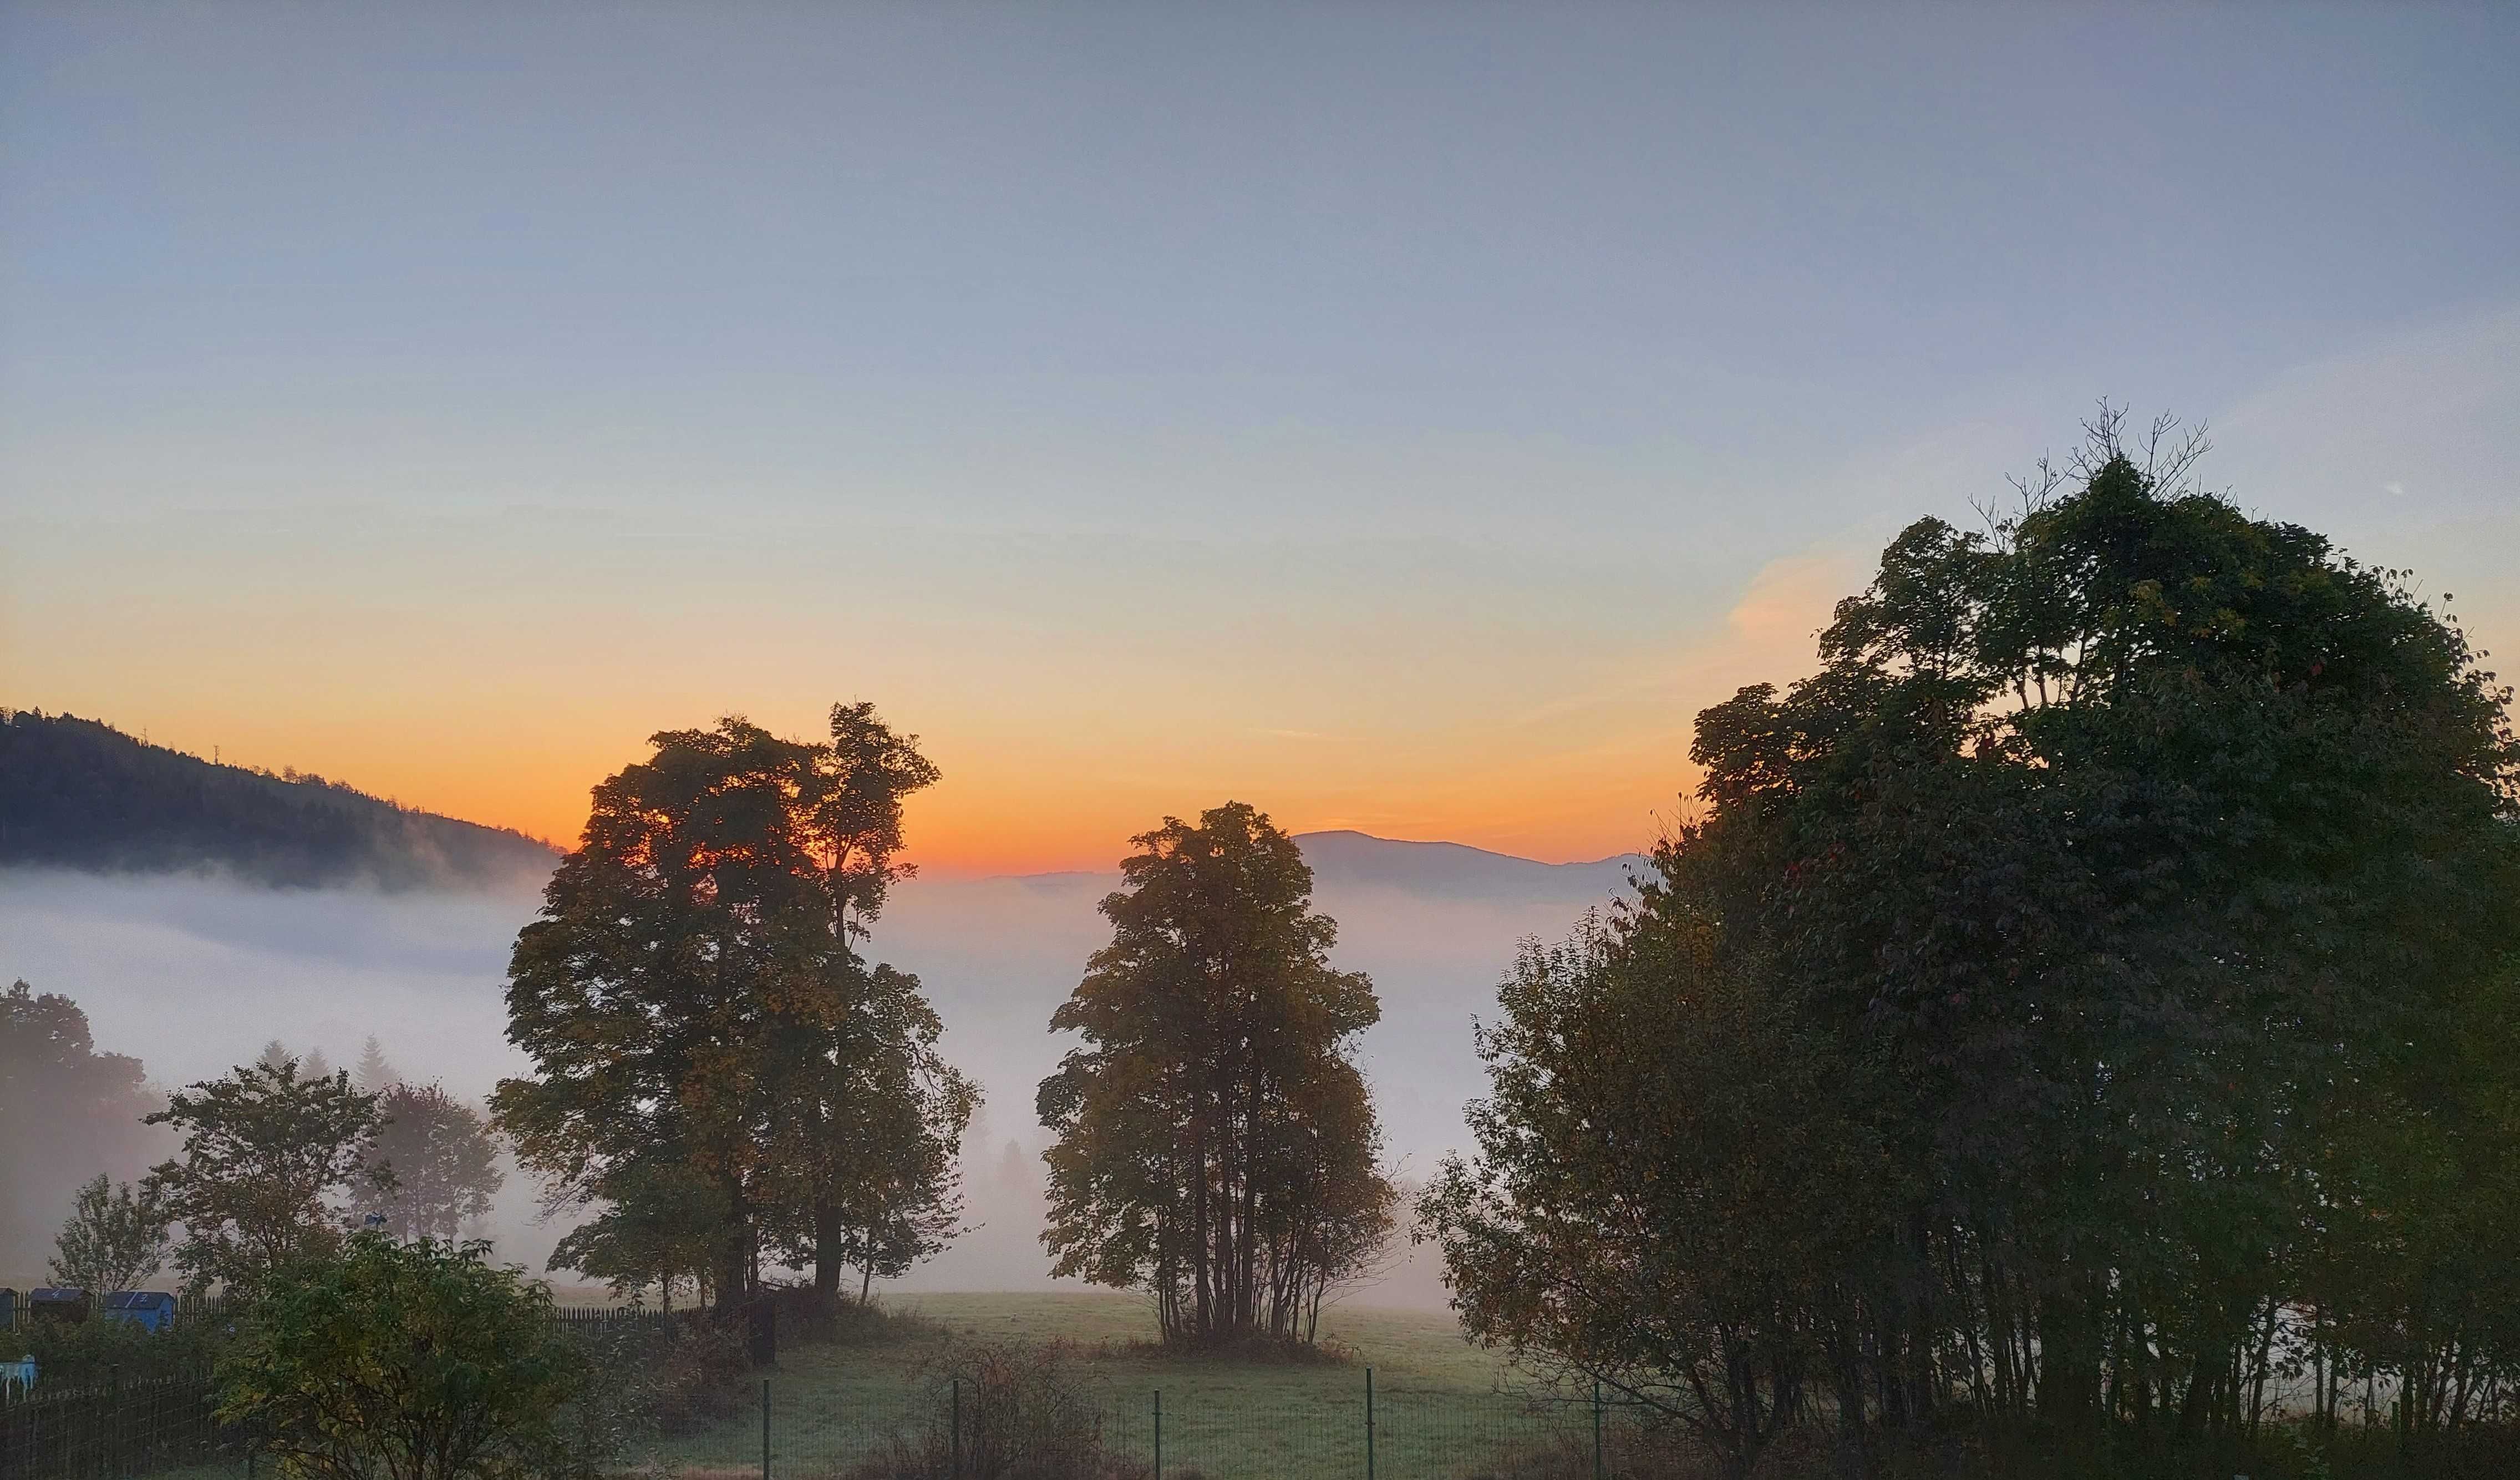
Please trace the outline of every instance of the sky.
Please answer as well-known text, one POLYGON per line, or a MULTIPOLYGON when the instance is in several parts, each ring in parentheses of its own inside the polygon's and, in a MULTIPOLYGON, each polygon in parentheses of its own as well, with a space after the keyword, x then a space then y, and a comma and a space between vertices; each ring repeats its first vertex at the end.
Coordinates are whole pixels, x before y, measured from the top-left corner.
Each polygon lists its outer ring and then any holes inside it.
POLYGON ((433 809, 570 840, 592 783, 641 755, 647 734, 734 713, 807 735, 832 701, 871 698, 945 770, 910 815, 914 856, 946 875, 1108 867, 1132 833, 1236 797, 1295 827, 1452 839, 1555 862, 1647 845, 1681 805, 1691 717, 1739 684, 1808 671, 1812 634, 1892 532, 1925 513, 1964 521, 2105 397, 2211 425, 2207 479, 2258 514, 2309 523, 2449 602, 2491 648, 2520 642, 2520 508, 2507 459, 2520 393, 2520 9, 2275 7, 974 6, 53 6, 0 3, 0 703, 83 714, 222 760, 312 770, 433 809))

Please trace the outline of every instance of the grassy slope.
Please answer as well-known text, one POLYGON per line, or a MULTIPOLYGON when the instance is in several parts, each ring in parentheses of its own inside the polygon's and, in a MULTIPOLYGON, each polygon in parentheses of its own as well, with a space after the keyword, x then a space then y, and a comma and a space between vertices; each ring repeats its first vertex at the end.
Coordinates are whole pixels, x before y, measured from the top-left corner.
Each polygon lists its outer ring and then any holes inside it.
MULTIPOLYGON (((1325 1337, 1355 1353, 1352 1361, 1305 1364, 1165 1357, 1137 1346, 1154 1333, 1144 1304, 1121 1295, 999 1293, 904 1296, 892 1301, 954 1337, 1024 1342, 1066 1339, 1087 1350, 1072 1369, 1104 1410, 1105 1436, 1143 1458, 1150 1450, 1153 1392, 1163 1393, 1165 1474, 1178 1480, 1196 1472, 1212 1480, 1363 1473, 1366 1367, 1374 1369, 1376 1480, 1474 1474, 1479 1460, 1527 1442, 1544 1424, 1513 1392, 1525 1387, 1491 1355, 1468 1345, 1449 1317, 1355 1307, 1324 1316, 1325 1337)), ((801 1477, 830 1472, 866 1452, 886 1428, 915 1428, 935 1411, 919 1364, 932 1348, 933 1338, 886 1347, 788 1347, 770 1379, 773 1474, 801 1477)), ((718 1429, 675 1443, 664 1459, 689 1472, 758 1473, 762 1428, 756 1411, 718 1429)), ((1580 1428, 1588 1419, 1578 1411, 1557 1417, 1580 1428)))

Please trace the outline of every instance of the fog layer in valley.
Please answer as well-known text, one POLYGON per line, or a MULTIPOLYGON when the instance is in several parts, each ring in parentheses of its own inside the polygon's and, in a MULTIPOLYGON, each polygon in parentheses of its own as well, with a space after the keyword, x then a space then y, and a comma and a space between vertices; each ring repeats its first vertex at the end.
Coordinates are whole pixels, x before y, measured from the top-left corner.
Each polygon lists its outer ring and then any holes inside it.
MULTIPOLYGON (((400 1074, 477 1102, 500 1078, 528 1067, 506 1041, 502 990, 509 946, 539 903, 527 891, 443 893, 272 889, 202 876, 103 876, 53 870, 0 869, 0 976, 72 997, 88 1014, 98 1049, 137 1056, 160 1088, 215 1076, 253 1058, 270 1039, 347 1066, 374 1034, 400 1074)), ((1493 1014, 1494 987, 1522 936, 1561 937, 1582 912, 1623 892, 1632 860, 1552 866, 1442 844, 1404 844, 1331 832, 1300 838, 1317 873, 1316 904, 1340 922, 1337 964, 1372 975, 1384 1014, 1360 1046, 1401 1175, 1419 1179, 1463 1138, 1461 1107, 1483 1088, 1469 1030, 1473 1014, 1493 1014)), ((1034 1088, 1069 1045, 1046 1025, 1107 932, 1094 905, 1119 883, 1116 872, 972 879, 918 878, 899 886, 876 929, 871 953, 919 975, 947 1026, 944 1050, 988 1095, 965 1147, 971 1231, 897 1289, 1036 1288, 1051 1283, 1039 1243, 1042 1133, 1033 1111, 1034 1088)), ((503 1256, 539 1268, 561 1229, 538 1222, 531 1180, 512 1175, 490 1230, 503 1256)), ((37 1173, 38 1185, 0 1187, 0 1203, 37 1214, 67 1209, 71 1186, 100 1170, 132 1177, 135 1165, 37 1173)), ((1423 1260, 1412 1261, 1359 1300, 1418 1304, 1441 1298, 1423 1260)), ((34 1275, 45 1249, 0 1248, 0 1282, 34 1275)))

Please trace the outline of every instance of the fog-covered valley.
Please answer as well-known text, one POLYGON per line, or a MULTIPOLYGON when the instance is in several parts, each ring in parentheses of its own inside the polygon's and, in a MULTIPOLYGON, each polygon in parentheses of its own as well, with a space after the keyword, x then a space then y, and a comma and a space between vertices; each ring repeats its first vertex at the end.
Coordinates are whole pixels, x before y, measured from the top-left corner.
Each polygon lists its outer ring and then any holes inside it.
MULTIPOLYGON (((270 1040, 348 1067, 373 1035, 401 1076, 476 1102, 526 1062, 506 1041, 503 982, 511 942, 540 904, 532 889, 277 888, 221 874, 103 874, 19 866, 0 870, 0 974, 71 998, 86 1012, 98 1051, 136 1056, 157 1091, 215 1076, 253 1058, 270 1040)), ((1038 1242, 1041 1131, 1033 1111, 1034 1088, 1066 1047, 1046 1024, 1108 931, 1094 906, 1120 882, 1116 871, 983 878, 917 877, 898 886, 874 931, 870 953, 919 975, 947 1027, 943 1051, 987 1096, 966 1141, 964 1172, 970 1231, 899 1283, 902 1289, 1031 1288, 1050 1283, 1038 1242)), ((1624 889, 1634 858, 1552 866, 1446 844, 1396 843, 1347 832, 1300 838, 1316 876, 1316 905, 1340 922, 1336 964, 1372 975, 1383 1015, 1359 1045, 1402 1177, 1419 1177, 1462 1138, 1461 1107, 1482 1087, 1469 1029, 1523 936, 1560 937, 1586 908, 1605 904, 1624 889)), ((0 1280, 32 1276, 45 1249, 30 1233, 56 1225, 76 1182, 102 1169, 128 1178, 169 1148, 155 1133, 133 1137, 111 1168, 59 1166, 20 1171, 0 1201, 13 1209, 0 1249, 0 1280)), ((562 1228, 539 1218, 535 1185, 512 1173, 488 1227, 503 1256, 540 1269, 562 1228)), ((1427 1272, 1403 1268, 1367 1298, 1420 1303, 1437 1297, 1427 1272)))

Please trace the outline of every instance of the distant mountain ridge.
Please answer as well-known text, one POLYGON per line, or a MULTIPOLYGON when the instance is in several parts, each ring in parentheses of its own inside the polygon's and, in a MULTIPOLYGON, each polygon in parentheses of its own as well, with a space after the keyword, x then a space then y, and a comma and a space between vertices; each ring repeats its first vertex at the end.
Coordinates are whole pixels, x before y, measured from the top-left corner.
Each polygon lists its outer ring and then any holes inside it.
MULTIPOLYGON (((100 721, 65 715, 0 710, 0 863, 120 873, 175 873, 212 869, 282 888, 366 883, 386 888, 538 886, 561 852, 523 834, 407 808, 318 776, 220 764, 140 740, 100 721)), ((1385 889, 1446 899, 1594 902, 1617 895, 1647 861, 1641 854, 1558 865, 1455 843, 1384 839, 1352 829, 1295 834, 1320 888, 1332 891, 1385 889)), ((1117 869, 1010 876, 1035 890, 1100 892, 1118 883, 1117 869)))
POLYGON ((1294 836, 1320 887, 1388 888, 1457 899, 1488 898, 1596 900, 1618 893, 1649 861, 1642 855, 1621 855, 1598 860, 1552 864, 1456 843, 1392 840, 1351 829, 1301 833, 1294 836))
POLYGON ((362 884, 382 888, 498 888, 538 884, 560 857, 551 846, 520 834, 406 808, 317 776, 267 772, 218 763, 139 740, 97 720, 0 709, 0 863, 120 873, 218 871, 280 888, 362 884))

